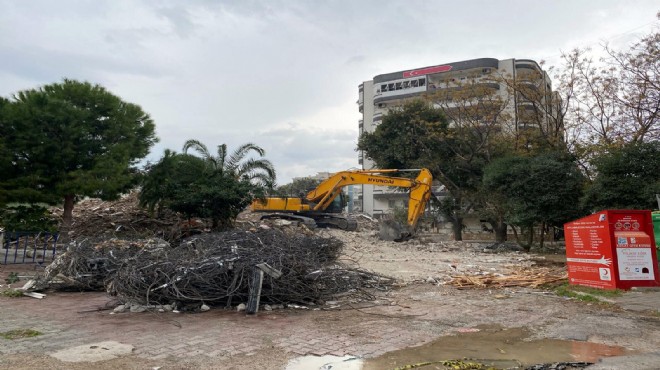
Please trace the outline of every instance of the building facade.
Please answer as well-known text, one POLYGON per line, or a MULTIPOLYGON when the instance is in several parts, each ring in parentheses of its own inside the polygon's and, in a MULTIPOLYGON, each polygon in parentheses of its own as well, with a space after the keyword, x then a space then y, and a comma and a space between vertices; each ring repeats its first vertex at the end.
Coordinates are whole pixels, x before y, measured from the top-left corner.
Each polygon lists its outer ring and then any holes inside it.
MULTIPOLYGON (((523 113, 533 107, 533 103, 517 94, 512 94, 503 78, 514 81, 525 79, 543 96, 547 96, 547 105, 553 96, 550 78, 537 62, 527 59, 512 59, 500 60, 493 58, 480 58, 377 75, 372 80, 366 81, 359 85, 359 110, 363 117, 359 122, 359 134, 374 131, 388 110, 401 106, 406 101, 434 93, 435 94, 465 88, 469 83, 482 85, 501 97, 505 104, 506 114, 512 118, 502 123, 501 130, 512 133, 528 128, 523 113), (492 78, 497 75, 501 78, 492 78)), ((391 192, 388 188, 363 185, 357 199, 363 212, 376 217, 389 212, 394 208, 406 206, 407 194, 391 192)), ((359 162, 364 170, 374 168, 374 163, 366 158, 363 153, 359 151, 359 162)))

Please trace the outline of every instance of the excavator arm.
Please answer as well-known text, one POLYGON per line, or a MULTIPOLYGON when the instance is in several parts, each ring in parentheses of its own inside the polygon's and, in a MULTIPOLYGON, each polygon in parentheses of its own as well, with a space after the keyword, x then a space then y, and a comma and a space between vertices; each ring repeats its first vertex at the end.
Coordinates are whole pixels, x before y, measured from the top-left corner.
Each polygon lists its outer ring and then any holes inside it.
POLYGON ((322 211, 326 209, 338 195, 344 186, 362 184, 410 188, 407 223, 411 229, 416 228, 417 223, 424 211, 431 194, 431 190, 432 176, 429 170, 425 169, 418 170, 420 172, 415 179, 387 176, 385 174, 417 170, 404 170, 389 169, 385 170, 369 170, 347 171, 338 172, 320 184, 306 195, 306 201, 316 204, 311 210, 318 211, 322 211))

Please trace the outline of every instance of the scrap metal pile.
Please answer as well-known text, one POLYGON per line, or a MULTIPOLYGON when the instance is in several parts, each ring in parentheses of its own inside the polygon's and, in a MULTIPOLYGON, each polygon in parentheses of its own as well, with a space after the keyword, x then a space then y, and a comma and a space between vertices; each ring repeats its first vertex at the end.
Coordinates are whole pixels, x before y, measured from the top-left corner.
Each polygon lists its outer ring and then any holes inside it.
POLYGON ((257 265, 265 266, 279 273, 275 276, 264 275, 261 293, 261 303, 308 303, 328 299, 336 294, 350 292, 359 293, 362 288, 371 287, 385 288, 394 283, 393 279, 341 264, 338 260, 344 243, 336 239, 298 233, 287 233, 281 230, 260 228, 252 231, 235 230, 219 233, 202 234, 183 240, 180 245, 173 247, 163 240, 151 239, 130 241, 113 239, 98 241, 88 239, 74 243, 47 268, 46 273, 34 286, 38 288, 57 275, 94 289, 103 288, 123 301, 144 304, 196 303, 203 302, 210 305, 230 305, 244 302, 248 299, 250 283, 257 265))

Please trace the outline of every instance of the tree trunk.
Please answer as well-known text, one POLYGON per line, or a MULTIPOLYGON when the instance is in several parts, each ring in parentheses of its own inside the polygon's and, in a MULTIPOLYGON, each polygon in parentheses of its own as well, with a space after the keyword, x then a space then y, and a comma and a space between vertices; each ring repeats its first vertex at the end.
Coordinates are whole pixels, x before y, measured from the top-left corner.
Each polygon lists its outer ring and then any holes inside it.
POLYGON ((506 242, 507 240, 507 229, 508 225, 502 221, 501 220, 499 221, 493 225, 495 233, 496 241, 496 242, 501 243, 506 242))
POLYGON ((454 238, 455 241, 462 241, 463 218, 454 213, 454 216, 452 222, 453 226, 454 238))
POLYGON ((59 240, 63 242, 69 242, 68 234, 71 229, 72 223, 72 217, 73 219, 72 213, 74 206, 75 194, 67 194, 64 198, 64 206, 62 224, 60 229, 60 233, 59 240))
POLYGON ((542 249, 544 245, 545 230, 546 224, 547 223, 543 222, 541 223, 540 240, 540 248, 542 249))
POLYGON ((512 229, 516 243, 520 245, 520 239, 517 230, 515 226, 512 226, 512 229))
POLYGON ((530 251, 533 244, 534 236, 534 228, 533 224, 529 226, 528 233, 528 237, 527 246, 525 246, 525 250, 528 252, 530 251))
POLYGON ((507 238, 507 225, 504 221, 504 217, 502 215, 498 215, 497 218, 490 218, 486 221, 490 224, 492 228, 491 232, 495 232, 495 242, 500 243, 506 242, 507 238))

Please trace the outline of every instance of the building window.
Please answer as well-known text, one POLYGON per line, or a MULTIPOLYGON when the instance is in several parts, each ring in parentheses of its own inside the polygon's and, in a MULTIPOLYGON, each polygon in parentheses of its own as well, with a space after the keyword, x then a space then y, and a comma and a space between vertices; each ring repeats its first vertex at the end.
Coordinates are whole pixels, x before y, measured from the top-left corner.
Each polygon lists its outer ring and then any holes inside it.
POLYGON ((419 79, 418 82, 419 80, 419 85, 420 87, 425 86, 425 81, 426 83, 425 79, 419 79))
POLYGON ((388 91, 387 86, 387 84, 382 84, 381 87, 381 91, 385 92, 388 91))

